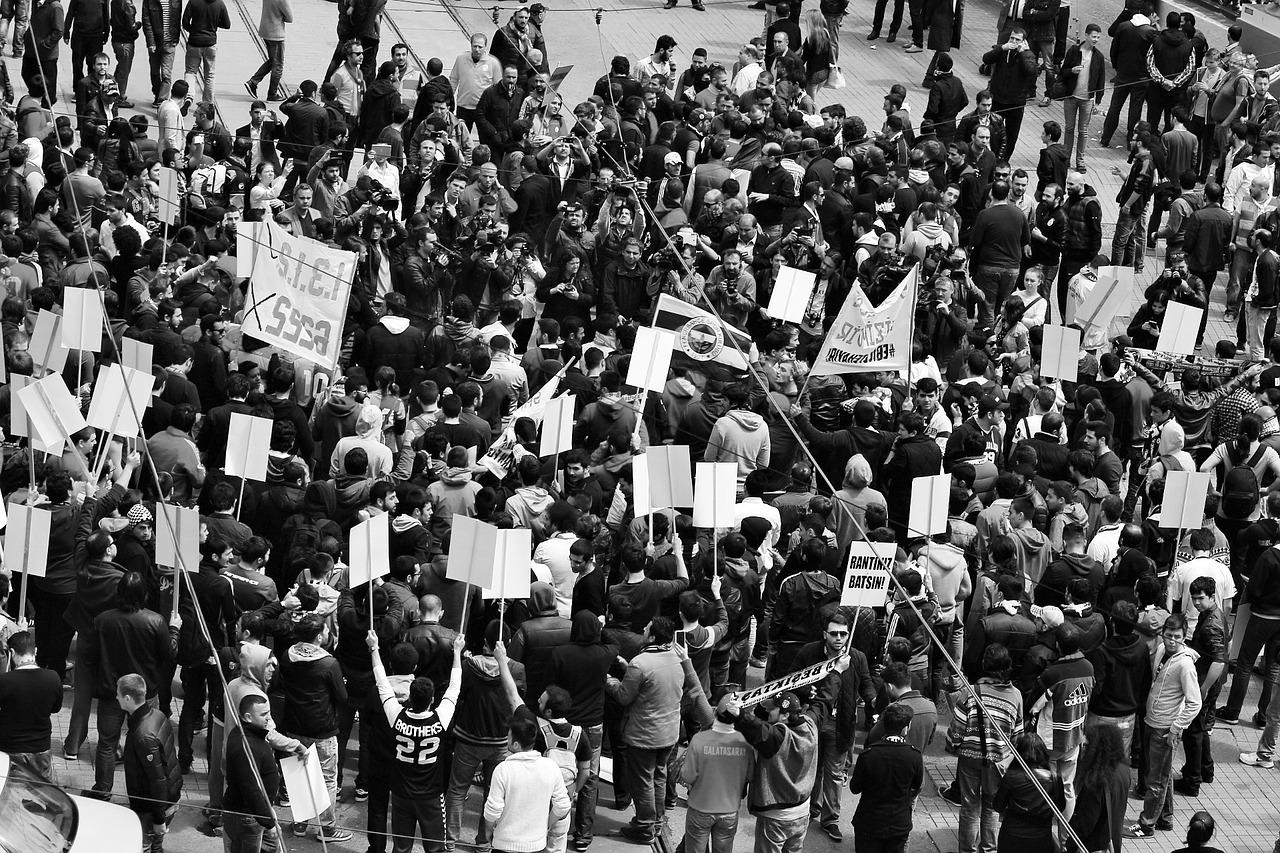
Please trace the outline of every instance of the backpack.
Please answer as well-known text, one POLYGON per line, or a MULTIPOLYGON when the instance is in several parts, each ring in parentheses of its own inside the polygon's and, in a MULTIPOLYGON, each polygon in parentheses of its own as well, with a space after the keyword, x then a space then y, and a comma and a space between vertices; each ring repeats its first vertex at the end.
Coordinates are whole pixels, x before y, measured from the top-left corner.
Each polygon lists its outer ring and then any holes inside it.
POLYGON ((1266 450, 1266 446, 1261 446, 1246 463, 1234 462, 1223 480, 1221 510, 1225 518, 1237 520, 1246 520, 1259 505, 1260 483, 1252 467, 1260 461, 1266 450))
POLYGON ((563 737, 556 734, 549 721, 539 718, 539 726, 547 747, 544 756, 554 761, 559 768, 568 791, 573 791, 578 771, 576 753, 583 731, 580 726, 572 725, 570 733, 563 737))
POLYGON ((303 568, 309 565, 311 558, 317 553, 322 537, 322 531, 317 524, 309 520, 302 520, 295 527, 287 540, 285 549, 287 565, 292 568, 303 568))

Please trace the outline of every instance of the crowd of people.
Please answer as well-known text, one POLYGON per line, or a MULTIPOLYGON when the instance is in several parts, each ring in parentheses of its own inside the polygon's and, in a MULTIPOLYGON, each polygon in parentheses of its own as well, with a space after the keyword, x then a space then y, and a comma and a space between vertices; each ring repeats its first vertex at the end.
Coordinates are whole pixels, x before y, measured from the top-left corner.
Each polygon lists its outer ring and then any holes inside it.
MULTIPOLYGON (((346 842, 334 808, 340 796, 366 805, 368 850, 588 850, 600 807, 631 816, 620 837, 654 844, 683 798, 685 851, 731 851, 745 798, 759 851, 800 851, 811 823, 838 843, 844 787, 859 796, 851 821, 858 851, 905 851, 932 742, 956 756, 945 798, 959 806, 960 853, 1111 849, 1173 829, 1173 802, 1214 784, 1213 726, 1253 723, 1263 731, 1243 765, 1271 769, 1280 725, 1280 419, 1275 197, 1280 189, 1280 109, 1234 27, 1224 49, 1211 48, 1192 17, 1131 3, 1112 25, 1109 64, 1095 23, 1073 44, 1057 0, 1010 3, 1001 15, 973 112, 949 50, 960 40, 941 4, 911 5, 909 52, 936 50, 918 122, 902 85, 886 93, 882 117, 813 104, 820 88, 840 86, 841 2, 767 4, 765 31, 722 64, 698 48, 685 69, 669 34, 639 63, 617 55, 589 98, 571 107, 554 88, 542 4, 524 7, 462 54, 419 63, 401 43, 380 63, 380 2, 340 1, 337 49, 324 79, 283 88, 288 0, 264 2, 260 32, 268 59, 245 84, 255 101, 235 133, 212 97, 218 32, 231 26, 223 0, 105 4, 45 0, 14 15, 25 92, 0 125, 8 156, 0 207, 1 322, 9 377, 61 376, 87 409, 101 373, 134 341, 152 345, 154 382, 139 438, 80 428, 53 455, 34 448, 11 384, 0 389, 11 448, 0 471, 3 494, 51 514, 46 571, 35 575, 12 553, 0 578, 6 672, 0 675, 0 745, 15 772, 55 784, 51 719, 73 692, 61 759, 80 760, 96 704, 93 796, 110 799, 122 761, 128 802, 158 853, 202 744, 208 761, 207 827, 234 853, 273 849, 280 831, 346 842), (247 295, 234 263, 242 222, 266 221, 357 257, 337 369, 329 373, 242 332, 247 295), (912 346, 897 370, 810 373, 845 301, 881 302, 917 274, 912 346), (737 470, 732 526, 696 527, 689 506, 636 512, 637 459, 667 443, 737 470), (455 518, 532 530, 528 599, 493 601, 448 570, 455 518), (681 350, 659 395, 626 384, 637 335, 664 297, 690 304, 725 340, 715 352, 681 350), (1206 309, 1221 272, 1237 334, 1191 361, 1153 356, 1169 303, 1206 309), (1124 335, 1076 316, 1099 283, 1142 265, 1159 239, 1164 260, 1124 335), (41 312, 62 313, 76 287, 97 291, 107 320, 98 353, 35 346, 41 312), (1126 100, 1128 157, 1110 255, 1084 152, 1113 141, 1126 100), (884 607, 841 605, 849 555, 869 542, 897 545, 884 607), (313 821, 288 821, 278 760, 315 753, 332 801, 313 821), (228 474, 228 436, 237 413, 272 421, 265 483, 228 474), (180 572, 164 563, 163 502, 200 510, 199 566, 180 572), (375 583, 351 577, 351 529, 383 515, 389 524, 390 564, 375 583), (573 450, 541 457, 539 392, 549 384, 573 395, 573 450), (1212 472, 1200 523, 1188 531, 1161 515, 1170 473, 1212 472), (1039 77, 1064 120, 1043 122, 1036 176, 1011 164, 1039 77), (949 473, 946 531, 927 537, 910 527, 913 482, 949 473), (137 32, 146 35, 157 124, 122 115, 137 32), (815 274, 801 322, 774 319, 765 307, 784 267, 815 274), (1081 329, 1076 380, 1044 376, 1046 325, 1081 329), (74 115, 58 109, 57 49, 64 33, 73 50, 74 115), (750 701, 743 689, 824 664, 825 676, 750 701), (1087 134, 1111 65, 1117 78, 1098 145, 1087 134), (1259 656, 1263 689, 1254 715, 1244 705, 1259 656), (186 79, 170 79, 180 32, 186 36, 186 79), (602 802, 601 755, 611 760, 613 800, 602 802), (484 790, 479 821, 465 827, 475 784, 484 790), (1125 824, 1130 793, 1144 800, 1138 820, 1125 824)), ((1187 845, 1208 844, 1213 817, 1192 818, 1187 845)))

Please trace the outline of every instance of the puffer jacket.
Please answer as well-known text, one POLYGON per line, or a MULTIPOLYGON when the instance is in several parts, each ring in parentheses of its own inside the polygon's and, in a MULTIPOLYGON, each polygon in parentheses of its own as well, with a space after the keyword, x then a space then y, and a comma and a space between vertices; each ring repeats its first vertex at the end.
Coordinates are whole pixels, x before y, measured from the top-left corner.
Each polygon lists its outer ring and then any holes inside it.
POLYGON ((1068 196, 1063 208, 1067 218, 1067 232, 1063 248, 1063 258, 1092 260, 1098 253, 1102 244, 1101 209, 1096 192, 1091 185, 1086 184, 1082 195, 1078 197, 1068 196))
POLYGON ((559 615, 554 587, 544 582, 536 582, 531 585, 530 596, 530 609, 535 615, 524 622, 514 634, 508 648, 509 657, 524 664, 528 686, 527 695, 533 702, 538 700, 546 686, 545 674, 553 650, 569 642, 573 622, 559 615))
MULTIPOLYGON (((623 737, 628 746, 646 749, 659 749, 673 746, 679 739, 681 701, 684 693, 686 676, 680 661, 669 645, 646 645, 631 661, 622 682, 609 682, 606 689, 608 697, 616 701, 626 709, 623 737)), ((698 682, 695 673, 692 681, 698 682)))
POLYGON ((178 803, 182 789, 182 775, 176 751, 176 740, 170 720, 160 711, 145 704, 128 716, 128 730, 124 751, 126 789, 130 797, 130 808, 143 818, 155 823, 164 823, 169 804, 178 803))

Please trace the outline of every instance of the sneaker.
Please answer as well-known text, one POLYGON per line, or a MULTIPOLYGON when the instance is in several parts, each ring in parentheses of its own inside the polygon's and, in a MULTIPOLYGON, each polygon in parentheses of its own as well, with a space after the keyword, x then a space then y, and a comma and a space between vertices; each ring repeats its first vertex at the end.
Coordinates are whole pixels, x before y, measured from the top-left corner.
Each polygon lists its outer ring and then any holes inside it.
POLYGON ((301 838, 305 838, 307 835, 309 827, 306 823, 294 823, 291 828, 292 834, 296 837, 301 838))
POLYGON ((1274 766, 1274 761, 1269 758, 1262 758, 1256 753, 1243 753, 1238 756, 1238 761, 1245 765, 1261 769, 1272 769, 1274 766))
POLYGON ((1239 725, 1239 716, 1238 712, 1230 712, 1226 706, 1218 708, 1215 713, 1217 722, 1232 726, 1239 725))
POLYGON ((66 761, 78 761, 78 750, 72 750, 64 745, 63 756, 66 761))
POLYGON ((706 10, 705 5, 700 2, 695 2, 693 5, 693 9, 696 11, 705 12, 706 10))
POLYGON ((131 109, 135 106, 133 102, 125 98, 121 98, 117 100, 116 105, 118 108, 131 109))
POLYGON ((344 842, 353 839, 353 833, 345 828, 336 827, 322 828, 319 830, 318 837, 322 838, 325 842, 344 842))
POLYGON ((366 802, 369 798, 369 790, 357 786, 354 790, 354 800, 361 803, 366 802))
POLYGON ((152 103, 152 107, 158 109, 163 105, 164 101, 165 100, 156 98, 152 103))
POLYGON ((283 791, 283 785, 282 788, 278 794, 276 799, 276 803, 279 807, 286 808, 290 808, 291 804, 287 792, 283 791))
POLYGON ((257 99, 258 97, 257 90, 258 84, 251 80, 244 83, 244 87, 248 93, 252 98, 257 99))
POLYGON ((635 826, 631 824, 626 824, 621 827, 619 831, 619 836, 625 840, 636 843, 648 845, 652 843, 655 837, 654 832, 651 830, 635 826))
POLYGON ((1052 101, 1047 95, 1040 100, 1038 106, 1041 108, 1045 108, 1051 106, 1052 101))
POLYGON ((767 662, 764 658, 756 657, 751 657, 748 665, 753 668, 765 668, 767 662))
POLYGON ((843 835, 837 824, 829 824, 822 827, 822 831, 835 843, 841 843, 844 839, 843 835))
POLYGON ((591 838, 579 836, 573 839, 572 844, 573 849, 577 851, 587 851, 592 842, 591 838))
POLYGON ((1135 823, 1126 829, 1124 833, 1124 838, 1139 839, 1149 839, 1155 837, 1155 832, 1154 827, 1145 826, 1140 823, 1135 823))
POLYGON ((916 53, 923 52, 924 48, 919 45, 911 44, 905 48, 905 53, 916 53))
POLYGON ((961 805, 962 802, 958 785, 954 783, 940 792, 942 798, 946 801, 955 805, 961 805))

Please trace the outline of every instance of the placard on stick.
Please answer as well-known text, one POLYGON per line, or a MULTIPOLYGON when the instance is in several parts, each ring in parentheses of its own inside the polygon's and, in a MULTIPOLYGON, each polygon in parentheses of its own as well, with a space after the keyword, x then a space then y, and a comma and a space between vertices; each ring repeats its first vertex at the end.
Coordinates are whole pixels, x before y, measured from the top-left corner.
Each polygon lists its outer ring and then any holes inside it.
POLYGON ((779 272, 772 291, 766 312, 771 318, 793 323, 800 323, 811 298, 816 281, 816 273, 783 266, 779 272))
POLYGON ((1206 498, 1209 490, 1211 474, 1208 472, 1170 471, 1166 473, 1164 495, 1162 500, 1159 525, 1164 528, 1169 528, 1198 530, 1203 525, 1206 498))
POLYGON ((324 780, 316 746, 311 743, 303 756, 290 755, 279 760, 280 769, 290 801, 291 814, 294 821, 306 821, 314 819, 325 812, 331 805, 330 795, 324 780))
POLYGON ((908 526, 908 537, 932 536, 946 531, 951 481, 951 475, 945 473, 932 476, 915 478, 911 485, 911 499, 908 526))
POLYGON ((497 530, 493 560, 493 584, 482 591, 485 599, 526 599, 530 594, 530 571, 532 548, 532 530, 527 528, 497 530))
POLYGON ((101 297, 97 291, 81 287, 69 287, 64 290, 63 304, 64 310, 60 325, 60 342, 65 347, 85 352, 101 352, 105 320, 101 297))
MULTIPOLYGON (((197 510, 166 503, 157 503, 156 508, 156 564, 162 566, 193 573, 198 571, 200 562, 199 515, 197 510)), ((178 586, 175 580, 175 593, 178 586)))
POLYGON ((32 433, 30 437, 39 450, 60 455, 65 441, 74 433, 88 425, 80 413, 78 401, 71 394, 61 376, 55 373, 27 385, 14 395, 21 398, 32 433))
POLYGON ((633 513, 637 517, 649 514, 654 509, 651 492, 651 475, 648 458, 648 453, 653 448, 648 448, 645 453, 633 456, 632 463, 632 495, 633 513))
POLYGON ((1161 325, 1156 351, 1186 355, 1194 354, 1201 321, 1204 314, 1204 308, 1171 301, 1166 304, 1166 310, 1161 325))
POLYGON ((351 528, 350 545, 350 582, 353 587, 361 585, 388 574, 390 569, 389 524, 389 516, 384 513, 375 516, 351 528))
POLYGON ((469 517, 456 514, 453 518, 450 545, 446 568, 446 578, 482 587, 489 587, 493 582, 493 556, 496 546, 497 527, 469 517))
POLYGON ((1110 323, 1112 319, 1125 305, 1133 292, 1134 280, 1134 269, 1126 267, 1100 267, 1097 282, 1083 301, 1076 313, 1074 321, 1081 326, 1095 326, 1105 329, 1110 323))
POLYGON ((153 364, 154 349, 152 344, 126 337, 121 340, 122 359, 123 365, 151 376, 153 364))
POLYGON ((1081 348, 1081 331, 1076 328, 1053 325, 1044 325, 1043 330, 1041 374, 1046 377, 1056 378, 1064 382, 1076 382, 1078 378, 1078 370, 1081 348))
POLYGON ((56 373, 61 372, 65 367, 69 351, 61 342, 61 317, 53 312, 42 309, 37 317, 29 344, 29 352, 36 367, 42 368, 49 372, 56 373))
POLYGON ((650 445, 645 454, 648 472, 651 504, 653 509, 661 509, 693 506, 695 501, 691 461, 688 445, 650 445))
POLYGON ((158 183, 157 204, 157 219, 167 224, 172 224, 177 221, 181 213, 179 194, 179 177, 176 169, 161 166, 158 183))
POLYGON ((567 394, 548 401, 544 413, 540 436, 539 455, 543 458, 571 450, 573 445, 574 412, 576 399, 573 395, 567 394))
POLYGON ((627 384, 649 391, 660 393, 664 390, 673 352, 677 342, 677 336, 671 331, 650 327, 638 327, 636 331, 635 339, 626 379, 627 384))
POLYGON ((889 573, 896 557, 897 545, 892 543, 853 541, 850 545, 850 561, 840 601, 841 606, 882 607, 886 603, 889 585, 889 573))
POLYGON ((154 381, 150 373, 143 373, 120 364, 111 364, 103 368, 99 375, 94 390, 86 420, 90 426, 124 437, 136 437, 141 431, 141 420, 151 402, 151 392, 154 381))
POLYGON ((226 450, 225 470, 228 475, 262 482, 266 480, 268 457, 274 420, 236 412, 231 414, 226 450))
POLYGON ((737 488, 737 464, 732 462, 715 463, 697 462, 695 472, 695 488, 693 512, 694 527, 711 528, 729 527, 733 525, 737 488))
POLYGON ((7 568, 24 573, 32 577, 46 577, 52 515, 50 511, 10 501, 7 508, 8 515, 4 547, 4 561, 7 568))

